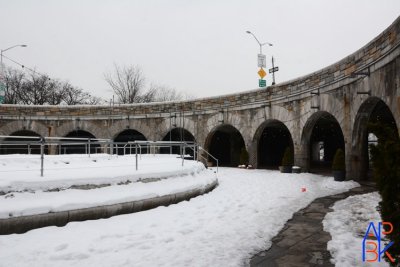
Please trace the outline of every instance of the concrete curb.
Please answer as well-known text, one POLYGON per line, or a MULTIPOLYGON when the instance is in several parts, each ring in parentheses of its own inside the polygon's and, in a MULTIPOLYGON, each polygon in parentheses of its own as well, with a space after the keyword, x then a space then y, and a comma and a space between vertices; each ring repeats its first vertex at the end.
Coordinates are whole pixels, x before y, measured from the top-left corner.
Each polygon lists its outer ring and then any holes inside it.
POLYGON ((201 188, 197 188, 182 192, 151 198, 103 206, 65 211, 41 214, 17 217, 4 219, 0 219, 0 235, 4 235, 18 233, 24 233, 30 230, 50 226, 65 226, 68 222, 102 219, 118 215, 138 212, 147 210, 161 206, 167 206, 205 194, 213 190, 218 184, 218 180, 215 181, 201 188))

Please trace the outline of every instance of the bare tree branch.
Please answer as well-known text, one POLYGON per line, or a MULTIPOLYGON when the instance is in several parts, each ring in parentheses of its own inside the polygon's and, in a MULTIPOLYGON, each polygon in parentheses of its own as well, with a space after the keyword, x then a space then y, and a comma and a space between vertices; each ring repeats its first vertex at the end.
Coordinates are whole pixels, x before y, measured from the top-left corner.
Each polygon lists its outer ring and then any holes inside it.
POLYGON ((92 105, 101 103, 102 99, 91 95, 79 88, 73 86, 67 82, 60 82, 59 80, 51 79, 46 75, 38 75, 34 73, 26 76, 24 72, 9 68, 6 72, 5 78, 6 84, 5 99, 4 103, 9 104, 27 104, 42 105, 46 104, 55 105, 65 104, 69 105, 84 104, 90 104, 92 105))
POLYGON ((127 66, 121 67, 117 65, 114 65, 114 73, 107 73, 104 75, 105 79, 110 86, 113 90, 117 97, 120 103, 129 103, 144 102, 143 99, 147 99, 146 94, 142 95, 143 93, 145 82, 145 78, 139 66, 127 66))
POLYGON ((152 84, 150 88, 152 88, 150 90, 154 91, 154 96, 153 101, 160 102, 170 101, 177 100, 183 100, 184 98, 182 93, 177 91, 176 89, 161 85, 156 85, 152 84))

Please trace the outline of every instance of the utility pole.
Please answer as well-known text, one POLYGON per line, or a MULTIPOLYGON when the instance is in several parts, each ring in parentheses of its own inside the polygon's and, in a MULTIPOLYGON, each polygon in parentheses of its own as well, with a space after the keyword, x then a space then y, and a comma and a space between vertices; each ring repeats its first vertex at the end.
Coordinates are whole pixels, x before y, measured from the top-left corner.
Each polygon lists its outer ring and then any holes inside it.
POLYGON ((275 85, 275 72, 279 71, 279 67, 275 67, 274 64, 274 58, 272 55, 272 67, 273 68, 269 69, 269 73, 272 73, 273 79, 272 85, 275 85))
POLYGON ((260 49, 260 53, 258 55, 258 67, 260 67, 260 70, 257 72, 261 79, 259 79, 259 87, 265 87, 266 85, 266 80, 262 79, 266 76, 266 73, 263 68, 264 67, 266 67, 266 57, 263 53, 262 55, 262 46, 266 45, 273 46, 272 44, 267 42, 263 43, 261 43, 258 39, 252 32, 248 31, 245 32, 253 36, 259 45, 260 49))

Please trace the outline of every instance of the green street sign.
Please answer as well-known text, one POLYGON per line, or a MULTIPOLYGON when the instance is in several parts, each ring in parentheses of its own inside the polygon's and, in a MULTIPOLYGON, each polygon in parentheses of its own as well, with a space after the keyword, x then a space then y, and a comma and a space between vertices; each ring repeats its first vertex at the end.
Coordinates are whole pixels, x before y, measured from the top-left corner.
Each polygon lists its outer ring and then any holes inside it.
POLYGON ((259 80, 259 87, 266 87, 266 80, 260 79, 259 80))

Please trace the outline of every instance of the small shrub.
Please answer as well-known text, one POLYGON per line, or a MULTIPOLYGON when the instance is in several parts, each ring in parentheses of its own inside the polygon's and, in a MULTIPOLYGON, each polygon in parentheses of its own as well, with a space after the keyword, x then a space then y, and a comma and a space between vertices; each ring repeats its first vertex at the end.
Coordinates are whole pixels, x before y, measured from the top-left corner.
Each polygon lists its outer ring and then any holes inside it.
POLYGON ((339 148, 340 149, 337 149, 333 159, 332 168, 333 171, 345 171, 346 168, 345 163, 345 155, 343 150, 339 148))
POLYGON ((249 159, 249 155, 246 149, 245 148, 244 146, 241 150, 240 157, 240 165, 246 165, 247 167, 249 159))
POLYGON ((288 146, 285 150, 282 160, 282 166, 293 166, 294 163, 293 150, 289 147, 288 146))
MULTIPOLYGON (((392 223, 394 230, 386 236, 395 244, 389 248, 388 251, 395 260, 395 263, 390 263, 393 267, 400 262, 400 179, 400 140, 397 132, 391 127, 380 124, 373 124, 368 127, 378 138, 378 145, 370 145, 370 149, 372 157, 374 177, 376 181, 382 200, 379 204, 379 210, 383 221, 392 223)), ((389 260, 385 257, 384 257, 387 261, 389 260)))

